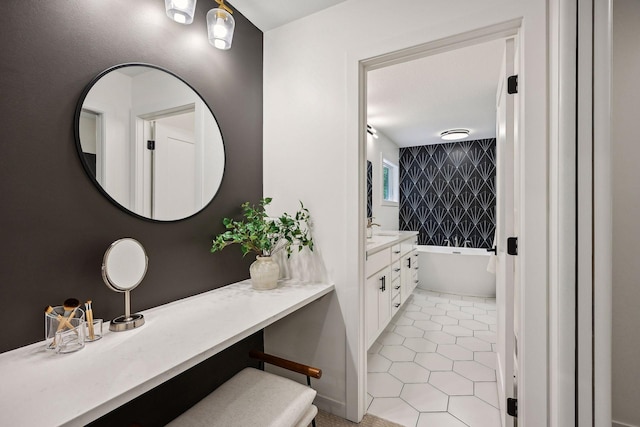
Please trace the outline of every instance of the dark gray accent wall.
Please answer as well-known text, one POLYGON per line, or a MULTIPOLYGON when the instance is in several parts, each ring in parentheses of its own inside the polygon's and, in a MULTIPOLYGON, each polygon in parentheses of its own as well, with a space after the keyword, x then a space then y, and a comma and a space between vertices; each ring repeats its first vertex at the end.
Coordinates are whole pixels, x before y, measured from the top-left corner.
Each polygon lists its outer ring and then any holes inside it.
POLYGON ((112 318, 123 313, 123 295, 109 291, 102 281, 100 271, 102 257, 109 244, 120 237, 135 237, 145 246, 149 259, 148 274, 140 286, 132 292, 132 309, 138 311, 213 289, 248 277, 249 258, 243 259, 236 247, 214 254, 209 253, 211 238, 222 229, 222 217, 239 214, 242 201, 258 201, 262 192, 262 33, 236 11, 236 30, 233 47, 228 51, 215 50, 207 41, 205 13, 215 6, 215 2, 199 1, 195 21, 188 27, 167 19, 162 0, 58 1, 14 0, 3 2, 0 26, 3 35, 0 39, 0 117, 2 133, 0 147, 0 217, 2 244, 0 251, 0 299, 5 305, 0 311, 0 323, 13 326, 6 330, 0 343, 1 352, 43 339, 43 308, 61 303, 67 298, 92 299, 96 317, 112 318), (83 88, 100 72, 113 65, 131 61, 146 62, 169 69, 191 84, 211 107, 223 132, 226 154, 226 169, 221 188, 211 204, 195 217, 174 223, 154 223, 126 214, 100 194, 83 169, 74 142, 74 111, 83 88))
POLYGON ((400 148, 400 229, 419 231, 419 245, 446 246, 448 240, 453 247, 456 238, 461 246, 467 239, 470 247, 487 248, 492 246, 495 229, 495 208, 496 142, 495 138, 404 148, 400 148))
MULTIPOLYGON (((44 307, 59 304, 69 297, 93 301, 95 317, 110 319, 123 313, 123 295, 109 291, 101 280, 100 267, 107 245, 121 237, 135 237, 146 247, 150 265, 143 283, 132 292, 132 310, 139 311, 245 279, 251 259, 242 257, 238 248, 230 248, 217 254, 209 254, 211 237, 222 230, 222 217, 239 214, 241 202, 259 200, 262 194, 262 32, 235 11, 236 29, 233 46, 228 52, 215 49, 207 42, 205 14, 216 5, 213 1, 199 1, 194 23, 187 27, 168 20, 162 0, 56 1, 26 0, 6 0, 2 2, 0 49, 0 175, 0 222, 2 242, 0 250, 0 323, 6 326, 0 341, 0 352, 42 340, 44 307), (108 67, 125 62, 147 62, 170 70, 191 84, 211 107, 223 132, 226 154, 226 170, 219 193, 205 210, 190 219, 173 223, 154 223, 128 215, 105 199, 86 175, 76 151, 73 126, 75 108, 82 91, 94 76, 108 67)), ((200 392, 190 396, 190 403, 245 365, 247 347, 262 347, 261 333, 229 349, 221 360, 234 359, 243 363, 211 365, 206 369, 217 371, 215 379, 189 385, 200 392)), ((156 408, 173 399, 176 387, 169 384, 154 395, 156 408)), ((133 412, 143 413, 155 405, 149 399, 133 412)), ((176 413, 166 413, 162 422, 145 424, 160 425, 176 413)))

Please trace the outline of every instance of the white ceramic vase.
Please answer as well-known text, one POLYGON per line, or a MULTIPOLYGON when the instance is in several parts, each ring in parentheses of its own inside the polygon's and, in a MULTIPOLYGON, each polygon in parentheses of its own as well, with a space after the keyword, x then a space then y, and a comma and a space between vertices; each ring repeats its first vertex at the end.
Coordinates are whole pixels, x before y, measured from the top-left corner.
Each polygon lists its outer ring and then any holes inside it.
POLYGON ((255 261, 250 265, 250 274, 252 287, 257 290, 267 290, 276 289, 279 276, 279 265, 269 256, 257 256, 255 261))

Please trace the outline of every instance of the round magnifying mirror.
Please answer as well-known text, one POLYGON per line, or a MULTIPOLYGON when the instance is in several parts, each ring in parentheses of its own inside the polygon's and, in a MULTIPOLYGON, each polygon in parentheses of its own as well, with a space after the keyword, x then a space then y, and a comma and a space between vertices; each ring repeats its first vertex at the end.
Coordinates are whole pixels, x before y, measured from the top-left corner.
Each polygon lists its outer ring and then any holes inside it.
POLYGON ((148 258, 142 245, 136 240, 132 238, 123 238, 112 243, 105 253, 102 266, 102 276, 105 283, 111 290, 118 292, 124 292, 125 296, 125 314, 116 318, 111 321, 109 330, 114 331, 122 331, 132 329, 143 325, 145 321, 143 315, 138 313, 131 315, 130 304, 130 291, 136 288, 142 281, 146 273, 148 265, 148 258))
POLYGON ((86 172, 97 187, 107 198, 130 214, 155 221, 176 221, 195 215, 209 204, 219 189, 225 169, 225 155, 222 133, 211 109, 195 89, 174 73, 155 65, 139 63, 128 63, 114 66, 102 72, 92 80, 81 95, 75 114, 75 133, 77 149, 86 172))

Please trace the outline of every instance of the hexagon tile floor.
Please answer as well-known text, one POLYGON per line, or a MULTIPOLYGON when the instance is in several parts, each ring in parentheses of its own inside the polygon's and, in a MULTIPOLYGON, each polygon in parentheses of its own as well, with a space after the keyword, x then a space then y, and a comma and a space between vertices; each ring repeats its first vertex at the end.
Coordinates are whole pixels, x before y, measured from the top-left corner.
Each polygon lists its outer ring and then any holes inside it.
POLYGON ((496 308, 495 299, 452 295, 422 290, 417 288, 406 303, 394 317, 386 329, 368 351, 368 413, 410 427, 497 427, 501 425, 499 417, 496 376, 496 308))

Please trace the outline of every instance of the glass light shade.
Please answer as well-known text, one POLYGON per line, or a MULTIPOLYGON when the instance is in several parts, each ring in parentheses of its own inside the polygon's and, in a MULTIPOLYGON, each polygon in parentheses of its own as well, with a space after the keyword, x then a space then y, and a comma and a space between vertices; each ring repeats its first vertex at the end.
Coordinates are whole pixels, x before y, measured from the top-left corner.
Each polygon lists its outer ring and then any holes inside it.
POLYGON ((193 23, 194 14, 197 0, 165 0, 165 4, 166 12, 167 16, 176 22, 187 25, 193 23))
POLYGON ((223 50, 227 50, 231 47, 235 23, 234 19, 230 13, 225 10, 220 8, 210 10, 207 14, 207 18, 208 38, 210 43, 217 48, 223 50))
POLYGON ((457 140, 465 138, 469 135, 469 130, 463 129, 452 129, 454 130, 449 130, 445 131, 440 134, 441 139, 446 140, 457 140))

